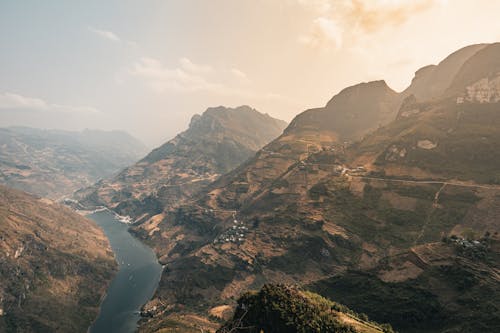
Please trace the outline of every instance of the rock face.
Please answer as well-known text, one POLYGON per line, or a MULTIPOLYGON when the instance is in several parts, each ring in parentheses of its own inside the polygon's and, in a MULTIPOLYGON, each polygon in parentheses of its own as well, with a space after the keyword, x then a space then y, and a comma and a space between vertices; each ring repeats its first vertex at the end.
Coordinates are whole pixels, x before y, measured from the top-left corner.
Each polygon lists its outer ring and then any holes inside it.
POLYGON ((500 71, 500 60, 498 56, 500 52, 500 43, 494 43, 492 44, 488 44, 475 53, 475 54, 468 58, 454 77, 452 82, 445 92, 445 96, 454 96, 461 95, 466 91, 467 87, 476 83, 483 79, 496 77, 500 71))
MULTIPOLYGON (((426 149, 428 150, 436 148, 438 144, 426 139, 424 140, 420 140, 417 142, 417 146, 422 149, 426 149)), ((404 155, 401 155, 401 157, 404 157, 404 155)))
POLYGON ((164 315, 150 318, 141 325, 142 332, 154 332, 183 319, 177 313, 207 314, 233 303, 243 289, 259 289, 265 283, 294 283, 311 286, 320 293, 332 296, 355 310, 360 309, 378 322, 390 322, 397 330, 414 332, 473 331, 479 327, 484 331, 497 331, 500 315, 498 304, 482 300, 500 298, 498 272, 500 265, 499 239, 500 157, 496 146, 500 139, 500 115, 497 102, 456 104, 456 98, 466 93, 466 87, 485 78, 491 78, 499 71, 493 66, 491 72, 485 71, 480 61, 491 63, 500 58, 495 44, 483 46, 452 66, 456 77, 449 80, 449 86, 439 83, 440 94, 422 100, 410 91, 400 95, 390 91, 381 81, 348 88, 332 99, 328 107, 310 110, 298 115, 282 135, 265 146, 252 158, 206 187, 187 203, 159 214, 157 218, 135 226, 135 233, 153 246, 168 270, 162 277, 156 298, 165 304, 164 315), (372 119, 371 124, 350 122, 349 114, 363 115, 362 110, 372 119), (378 129, 373 120, 387 117, 388 122, 378 129), (386 108, 390 101, 395 101, 396 109, 386 108), (345 134, 339 124, 348 124, 345 134), (482 73, 476 73, 470 68, 478 68, 482 73))
POLYGON ((491 183, 498 184, 500 180, 500 154, 497 148, 497 144, 500 139, 500 116, 498 102, 488 102, 484 99, 466 100, 458 104, 451 98, 443 101, 414 103, 411 107, 419 112, 407 117, 403 116, 404 112, 400 113, 400 117, 392 123, 368 135, 353 147, 351 158, 369 163, 372 170, 380 172, 384 171, 387 176, 407 177, 415 177, 416 173, 423 177, 442 179, 453 178, 465 181, 470 180, 482 183, 491 183))
POLYGON ((0 332, 85 332, 97 315, 100 301, 117 267, 107 240, 102 231, 92 222, 69 210, 46 199, 40 199, 19 191, 0 186, 0 332))
POLYGON ((500 102, 500 72, 491 78, 484 78, 474 83, 466 88, 466 94, 464 100, 468 102, 493 103, 500 102))
POLYGON ((125 169, 114 178, 100 182, 96 185, 78 192, 75 196, 86 206, 104 205, 123 215, 129 215, 144 221, 162 212, 166 205, 179 204, 201 188, 237 166, 253 155, 258 149, 281 133, 287 123, 259 112, 247 106, 242 106, 234 109, 222 107, 209 108, 201 115, 194 115, 188 129, 150 153, 136 164, 125 169))
POLYGON ((442 61, 437 65, 431 65, 421 68, 416 72, 411 84, 402 94, 406 96, 413 94, 419 100, 430 100, 439 97, 444 93, 446 89, 450 87, 451 83, 466 61, 475 54, 487 46, 487 44, 478 44, 465 47, 455 52, 442 61))
POLYGON ((15 127, 9 128, 0 128, 0 183, 38 195, 55 199, 72 193, 79 188, 92 184, 102 177, 107 177, 139 159, 147 151, 144 145, 126 133, 115 131, 109 132, 90 130, 85 130, 81 132, 73 132, 15 127))

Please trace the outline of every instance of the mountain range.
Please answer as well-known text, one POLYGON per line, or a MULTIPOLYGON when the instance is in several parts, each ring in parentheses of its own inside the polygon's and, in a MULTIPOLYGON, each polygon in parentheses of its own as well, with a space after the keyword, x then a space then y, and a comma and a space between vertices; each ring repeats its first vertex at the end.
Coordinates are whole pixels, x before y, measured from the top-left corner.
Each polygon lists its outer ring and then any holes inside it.
POLYGON ((56 130, 46 130, 23 127, 0 128, 0 183, 15 188, 48 198, 55 199, 71 194, 78 189, 92 184, 104 177, 108 177, 125 167, 137 161, 148 150, 143 144, 125 132, 113 131, 86 130, 79 132, 75 132, 56 130))
POLYGON ((105 206, 122 215, 130 215, 136 219, 144 221, 161 212, 166 205, 178 205, 205 186, 241 164, 268 142, 278 136, 286 126, 285 122, 261 113, 247 106, 228 108, 222 106, 207 109, 203 114, 193 116, 188 129, 154 150, 135 164, 125 169, 111 179, 105 179, 90 187, 77 192, 75 197, 86 207, 105 206))
MULTIPOLYGON (((164 270, 154 297, 144 308, 138 332, 199 331, 238 332, 248 326, 256 331, 287 331, 392 332, 391 326, 399 332, 492 332, 500 330, 500 240, 498 220, 500 216, 500 112, 500 43, 470 45, 453 53, 438 64, 419 68, 409 87, 398 94, 383 81, 365 82, 343 89, 323 106, 299 113, 289 124, 247 106, 210 108, 191 119, 188 129, 146 155, 144 146, 123 132, 87 131, 76 133, 18 128, 0 129, 0 182, 49 198, 59 198, 79 188, 67 203, 84 210, 105 207, 132 220, 130 232, 154 249, 164 270)), ((101 231, 91 222, 50 201, 2 186, 0 200, 1 231, 0 236, 0 278, 8 283, 0 284, 0 331, 83 331, 96 316, 99 302, 116 267, 107 242, 101 231)))
MULTIPOLYGON (((322 108, 308 110, 298 115, 282 133, 233 170, 220 172, 201 187, 182 195, 180 202, 170 203, 171 197, 151 210, 143 204, 126 211, 136 222, 132 232, 156 250, 161 262, 167 266, 152 304, 159 304, 159 314, 143 321, 140 332, 156 332, 183 323, 183 316, 189 314, 206 317, 221 307, 232 307, 241 290, 256 289, 266 283, 299 284, 345 304, 356 311, 364 312, 378 322, 388 322, 401 332, 456 332, 494 331, 499 329, 500 309, 496 300, 500 295, 498 217, 500 160, 496 146, 500 139, 499 86, 500 43, 469 46, 454 53, 438 64, 420 69, 409 87, 399 94, 382 81, 363 83, 344 89, 322 108)), ((88 195, 82 201, 103 203, 88 195)), ((119 199, 110 206, 121 210, 119 199)), ((130 177, 128 187, 137 186, 130 177)), ((141 183, 147 182, 140 171, 141 183)))

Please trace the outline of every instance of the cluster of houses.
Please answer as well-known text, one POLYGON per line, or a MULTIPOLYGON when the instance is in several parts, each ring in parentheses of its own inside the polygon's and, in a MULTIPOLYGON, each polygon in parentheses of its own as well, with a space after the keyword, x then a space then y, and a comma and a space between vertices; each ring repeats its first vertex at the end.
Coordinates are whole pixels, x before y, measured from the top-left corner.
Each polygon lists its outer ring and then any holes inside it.
POLYGON ((470 240, 454 236, 453 236, 449 238, 449 241, 458 245, 464 248, 482 247, 484 246, 480 241, 476 240, 470 240))
POLYGON ((344 169, 344 173, 355 175, 359 175, 363 174, 367 172, 366 168, 363 166, 358 166, 356 167, 351 169, 347 169, 349 168, 344 169))
MULTIPOLYGON (((361 175, 366 173, 367 169, 363 166, 358 166, 353 168, 349 168, 341 164, 330 164, 332 165, 334 169, 334 173, 338 175, 361 175)), ((313 166, 326 165, 328 164, 320 163, 308 163, 302 160, 303 161, 299 161, 298 165, 298 169, 301 170, 307 170, 307 166, 313 166)))
POLYGON ((214 241, 214 244, 221 243, 242 243, 245 239, 246 235, 249 231, 242 221, 239 221, 235 218, 234 218, 232 226, 223 233, 218 236, 214 241))

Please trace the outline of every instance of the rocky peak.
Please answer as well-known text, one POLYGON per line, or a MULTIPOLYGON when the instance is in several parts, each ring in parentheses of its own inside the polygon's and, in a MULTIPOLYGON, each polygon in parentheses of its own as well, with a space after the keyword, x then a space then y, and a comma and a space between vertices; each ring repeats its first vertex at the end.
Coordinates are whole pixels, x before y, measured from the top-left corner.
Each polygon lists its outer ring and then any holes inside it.
POLYGON ((416 114, 420 113, 420 108, 418 104, 417 97, 416 99, 415 95, 411 94, 411 95, 405 98, 401 104, 398 114, 397 119, 406 118, 416 114))
POLYGON ((220 106, 207 109, 202 115, 193 115, 188 129, 149 153, 144 159, 124 170, 114 178, 97 184, 76 194, 76 198, 84 204, 89 206, 104 205, 117 211, 123 215, 129 215, 135 219, 139 216, 148 217, 160 212, 168 205, 173 205, 187 198, 204 186, 218 178, 222 174, 230 171, 251 157, 267 143, 281 134, 287 122, 270 117, 268 114, 263 114, 248 106, 229 108, 220 106))
POLYGON ((483 79, 494 79, 500 71, 500 43, 494 43, 486 46, 477 52, 465 62, 456 75, 446 92, 446 96, 450 96, 454 97, 458 95, 462 95, 470 86, 478 83, 483 79))
POLYGON ((423 101, 440 97, 450 85, 453 79, 467 60, 480 50, 487 46, 487 44, 477 44, 465 47, 453 53, 440 62, 438 65, 428 65, 417 70, 411 84, 402 94, 406 96, 413 94, 420 100, 423 101))
POLYGON ((286 122, 274 118, 266 114, 261 113, 249 106, 244 105, 234 108, 230 108, 222 106, 208 108, 202 115, 197 115, 193 116, 188 130, 182 133, 182 136, 189 139, 202 139, 220 142, 226 140, 234 140, 242 143, 253 150, 257 150, 280 134, 286 126, 286 122))
POLYGON ((436 65, 428 65, 418 69, 415 73, 415 75, 412 81, 416 81, 425 77, 433 72, 438 66, 436 65))
POLYGON ((329 101, 324 108, 312 109, 299 114, 292 122, 286 131, 287 133, 298 132, 307 129, 335 132, 342 140, 351 140, 359 138, 381 125, 384 125, 393 120, 397 113, 400 99, 398 94, 387 85, 385 81, 381 80, 357 84, 343 90, 329 101))
POLYGON ((393 95, 398 94, 388 86, 384 80, 379 80, 377 81, 373 81, 360 83, 343 89, 340 93, 336 95, 327 103, 326 107, 327 109, 332 108, 334 112, 341 112, 345 110, 339 109, 333 109, 340 103, 351 102, 356 103, 358 98, 370 98, 377 99, 384 98, 386 94, 393 95))

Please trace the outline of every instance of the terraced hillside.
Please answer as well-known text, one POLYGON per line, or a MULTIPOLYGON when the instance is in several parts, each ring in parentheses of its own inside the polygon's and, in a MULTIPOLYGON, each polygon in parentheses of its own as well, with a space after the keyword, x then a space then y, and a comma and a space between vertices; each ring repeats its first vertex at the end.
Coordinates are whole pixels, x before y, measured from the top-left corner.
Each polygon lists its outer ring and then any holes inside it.
POLYGON ((469 241, 453 237, 446 237, 443 241, 413 247, 409 251, 385 258, 372 269, 366 270, 351 270, 342 275, 315 282, 308 287, 323 295, 333 298, 361 312, 366 311, 373 320, 389 322, 401 332, 497 332, 500 328, 499 322, 500 312, 498 305, 499 285, 498 281, 500 244, 498 237, 469 241))
POLYGON ((136 234, 155 248, 161 261, 167 265, 169 271, 163 276, 154 302, 161 304, 158 314, 144 321, 142 328, 146 333, 160 328, 167 320, 183 322, 181 313, 205 317, 223 307, 231 307, 242 289, 259 289, 263 284, 281 282, 311 286, 382 322, 388 322, 401 332, 427 332, 497 330, 500 304, 482 299, 488 294, 493 299, 499 299, 498 229, 500 188, 496 182, 500 161, 494 147, 499 138, 498 113, 499 108, 496 59, 500 59, 498 44, 482 46, 454 65, 458 67, 448 86, 462 89, 440 87, 443 95, 427 100, 420 100, 408 92, 395 96, 395 100, 406 97, 392 112, 394 120, 377 129, 359 126, 366 133, 358 142, 345 142, 346 135, 338 130, 331 114, 349 114, 349 110, 365 110, 370 114, 387 114, 387 103, 380 103, 393 95, 380 81, 344 90, 330 107, 298 115, 281 136, 264 147, 251 159, 198 193, 189 204, 163 211, 135 228, 136 234), (485 74, 482 62, 488 63, 491 70, 485 74), (345 294, 335 289, 337 285, 348 290, 345 294), (340 97, 347 93, 356 94, 356 98, 340 97), (477 76, 470 68, 478 68, 477 76))

